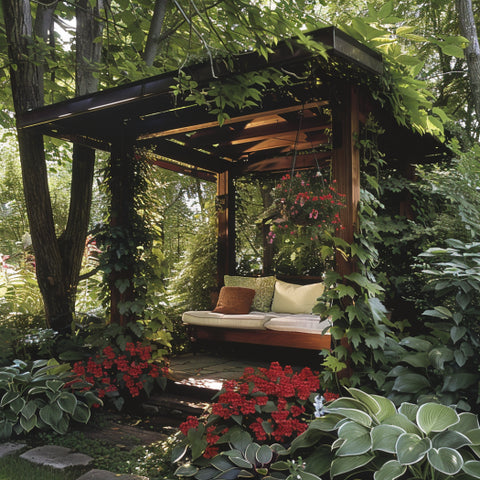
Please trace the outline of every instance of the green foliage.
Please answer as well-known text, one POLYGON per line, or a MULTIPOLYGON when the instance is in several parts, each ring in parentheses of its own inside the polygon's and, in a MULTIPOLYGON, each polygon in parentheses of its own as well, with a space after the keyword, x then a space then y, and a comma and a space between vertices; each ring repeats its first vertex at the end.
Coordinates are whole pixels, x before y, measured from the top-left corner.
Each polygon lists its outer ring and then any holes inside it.
POLYGON ((27 433, 36 428, 41 429, 51 429, 63 435, 68 429, 71 420, 87 423, 90 417, 90 408, 94 403, 102 403, 94 394, 83 390, 84 384, 79 383, 71 384, 72 377, 69 364, 59 364, 55 361, 37 360, 30 364, 17 359, 12 366, 0 368, 0 439, 5 440, 16 434, 27 433))
POLYGON ((480 344, 480 331, 478 327, 478 312, 480 296, 480 271, 478 266, 480 259, 480 244, 476 243, 465 244, 459 240, 449 239, 446 248, 430 248, 420 256, 425 262, 423 272, 427 278, 426 290, 431 292, 431 300, 437 304, 423 313, 428 334, 415 337, 405 337, 399 344, 390 346, 390 355, 399 363, 387 375, 393 380, 384 386, 387 391, 391 391, 394 399, 411 401, 433 398, 447 405, 456 404, 460 408, 469 410, 471 405, 479 403, 478 388, 480 379, 479 364, 476 353, 480 344))
POLYGON ((307 430, 292 444, 291 453, 314 446, 312 458, 315 454, 330 457, 330 478, 346 478, 364 473, 372 475, 375 480, 393 480, 399 478, 413 478, 427 480, 438 480, 446 478, 456 478, 463 479, 480 478, 479 442, 480 428, 477 415, 465 412, 458 414, 454 408, 432 402, 424 403, 420 405, 406 402, 397 407, 387 398, 377 395, 372 395, 351 387, 349 392, 353 398, 343 397, 328 403, 326 416, 313 420, 307 430), (331 452, 325 449, 326 444, 332 444, 331 452))
MULTIPOLYGON (((254 442, 248 433, 239 429, 232 429, 224 440, 229 449, 207 462, 205 466, 200 468, 191 464, 181 465, 174 473, 180 477, 193 477, 208 480, 215 478, 230 478, 275 479, 283 480, 287 479, 320 480, 317 476, 311 473, 304 472, 303 468, 296 468, 295 464, 289 460, 282 460, 287 452, 281 444, 265 445, 260 445, 254 442)), ((173 456, 177 454, 178 450, 174 449, 173 456)))
MULTIPOLYGON (((165 296, 163 254, 161 250, 161 232, 155 215, 156 197, 152 192, 150 177, 153 168, 142 155, 136 154, 129 159, 129 171, 123 173, 123 186, 124 196, 122 204, 117 206, 122 212, 113 212, 120 220, 121 224, 113 225, 111 221, 103 225, 101 233, 96 236, 102 253, 100 257, 100 268, 104 274, 104 305, 110 305, 110 290, 112 287, 121 298, 117 306, 120 314, 131 329, 143 329, 151 339, 162 344, 167 348, 170 344, 170 336, 168 332, 172 327, 165 313, 165 296)), ((111 194, 113 187, 111 172, 106 172, 107 185, 111 194)), ((109 168, 114 168, 111 164, 109 168)))
POLYGON ((187 244, 181 259, 174 268, 173 275, 168 287, 168 291, 172 306, 179 312, 187 310, 203 310, 212 308, 212 300, 210 295, 217 290, 216 268, 217 264, 216 229, 216 216, 213 202, 207 201, 204 213, 200 215, 196 224, 191 225, 187 244))

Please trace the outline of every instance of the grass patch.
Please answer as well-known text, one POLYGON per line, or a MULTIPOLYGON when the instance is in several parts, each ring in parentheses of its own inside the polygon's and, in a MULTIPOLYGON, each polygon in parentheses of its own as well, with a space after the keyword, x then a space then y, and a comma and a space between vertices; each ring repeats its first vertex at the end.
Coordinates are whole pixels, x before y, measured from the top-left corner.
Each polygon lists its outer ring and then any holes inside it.
POLYGON ((24 480, 28 479, 43 480, 75 480, 85 472, 88 471, 84 468, 80 469, 76 468, 63 471, 56 470, 50 467, 45 467, 33 464, 20 458, 17 455, 13 454, 0 459, 0 480, 24 480))
MULTIPOLYGON (((106 470, 119 474, 132 474, 145 476, 151 480, 165 480, 165 478, 173 478, 173 473, 176 467, 171 464, 171 448, 175 437, 146 446, 140 445, 131 450, 121 450, 118 446, 102 440, 87 438, 81 431, 73 431, 63 435, 42 432, 37 434, 34 443, 63 446, 90 456, 95 460, 88 467, 106 470)), ((15 477, 20 478, 37 478, 35 477, 15 477)), ((4 480, 1 476, 0 480, 4 480)))

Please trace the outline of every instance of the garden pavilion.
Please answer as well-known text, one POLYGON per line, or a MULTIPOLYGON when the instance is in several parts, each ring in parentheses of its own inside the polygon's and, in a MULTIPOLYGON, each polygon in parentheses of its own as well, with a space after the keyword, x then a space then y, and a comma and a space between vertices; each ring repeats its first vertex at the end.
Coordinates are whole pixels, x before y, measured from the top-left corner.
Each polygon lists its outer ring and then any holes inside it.
MULTIPOLYGON (((329 26, 310 33, 310 38, 325 45, 328 58, 306 49, 299 41, 292 39, 279 43, 267 60, 253 52, 235 57, 230 69, 220 60, 193 65, 182 70, 203 89, 213 82, 225 85, 233 81, 236 75, 273 68, 289 73, 294 80, 287 86, 279 88, 267 88, 259 104, 242 110, 225 109, 230 117, 221 126, 207 108, 173 95, 172 90, 178 83, 178 72, 164 74, 47 106, 26 113, 18 118, 18 127, 109 152, 116 167, 113 172, 119 179, 129 171, 127 166, 135 150, 148 148, 150 160, 159 167, 217 182, 218 238, 218 276, 235 273, 235 210, 234 179, 249 172, 282 172, 290 170, 294 153, 298 169, 314 168, 317 162, 330 163, 339 192, 346 195, 347 207, 341 211, 344 240, 351 242, 357 227, 357 206, 360 196, 360 157, 355 141, 369 114, 373 114, 385 130, 380 147, 407 175, 413 164, 436 158, 444 152, 441 146, 432 136, 421 136, 395 122, 393 115, 375 101, 370 93, 378 88, 383 70, 382 56, 335 28, 329 26), (299 125, 299 111, 303 119, 299 125)), ((112 208, 129 200, 121 190, 112 193, 112 208)), ((340 274, 352 272, 353 265, 339 259, 336 266, 340 274)), ((112 308, 113 321, 120 315, 117 309, 112 308)), ((112 296, 114 302, 122 299, 118 293, 112 296)))

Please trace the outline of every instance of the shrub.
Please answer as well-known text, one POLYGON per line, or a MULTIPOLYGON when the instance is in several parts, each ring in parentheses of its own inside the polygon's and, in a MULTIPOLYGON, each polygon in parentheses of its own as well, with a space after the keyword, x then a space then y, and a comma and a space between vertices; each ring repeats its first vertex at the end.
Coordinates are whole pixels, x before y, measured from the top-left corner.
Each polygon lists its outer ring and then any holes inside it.
POLYGON ((140 342, 134 343, 128 342, 123 352, 110 346, 103 348, 102 352, 85 361, 75 362, 73 369, 78 378, 89 383, 99 397, 108 399, 120 411, 126 402, 142 394, 150 395, 156 383, 163 389, 166 385, 165 369, 160 368, 158 364, 152 362, 152 349, 150 345, 144 345, 140 342))
POLYGON ((90 417, 90 408, 93 404, 102 402, 93 393, 84 390, 86 385, 79 382, 73 382, 69 364, 59 364, 54 360, 37 360, 30 364, 17 359, 13 365, 0 369, 0 440, 6 440, 14 433, 18 435, 24 432, 28 433, 35 428, 44 429, 51 429, 63 435, 68 429, 70 420, 87 423, 90 417))
POLYGON ((341 397, 327 405, 325 416, 312 421, 307 430, 291 444, 290 456, 303 449, 315 446, 312 454, 306 460, 306 470, 321 476, 329 470, 330 478, 349 478, 364 473, 365 477, 377 480, 393 480, 401 477, 429 480, 450 478, 469 479, 480 478, 479 446, 480 442, 480 427, 477 415, 465 412, 459 414, 451 407, 431 402, 419 405, 405 402, 397 409, 389 399, 376 395, 371 395, 352 387, 349 391, 353 398, 341 397))

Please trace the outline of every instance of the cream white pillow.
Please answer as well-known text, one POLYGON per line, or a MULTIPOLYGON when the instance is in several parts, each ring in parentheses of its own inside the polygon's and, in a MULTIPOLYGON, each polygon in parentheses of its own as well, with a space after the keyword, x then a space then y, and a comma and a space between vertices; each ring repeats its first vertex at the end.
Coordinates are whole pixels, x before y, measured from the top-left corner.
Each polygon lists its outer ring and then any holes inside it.
POLYGON ((316 283, 308 285, 301 285, 293 284, 277 280, 275 286, 272 307, 272 311, 280 313, 289 313, 293 314, 304 313, 312 313, 313 308, 317 302, 317 298, 323 294, 324 288, 324 283, 316 283))

